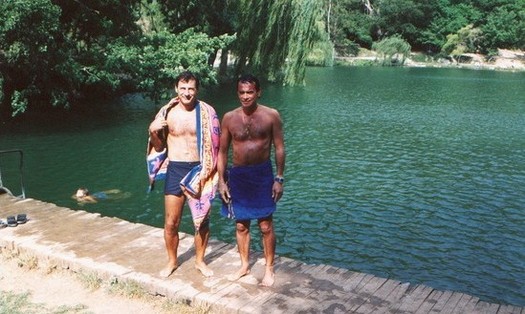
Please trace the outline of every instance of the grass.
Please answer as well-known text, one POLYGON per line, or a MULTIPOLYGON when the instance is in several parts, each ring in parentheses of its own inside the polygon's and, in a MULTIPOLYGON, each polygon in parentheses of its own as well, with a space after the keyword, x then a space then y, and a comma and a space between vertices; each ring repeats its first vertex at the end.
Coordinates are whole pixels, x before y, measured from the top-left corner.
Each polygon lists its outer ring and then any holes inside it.
MULTIPOLYGON (((70 270, 61 270, 55 265, 39 265, 38 258, 26 253, 22 254, 16 250, 9 250, 4 248, 0 248, 0 257, 4 260, 14 260, 17 266, 29 270, 42 270, 44 274, 48 275, 55 271, 63 272, 74 280, 79 281, 83 287, 92 291, 102 289, 109 295, 117 295, 132 299, 138 299, 151 304, 162 313, 201 314, 208 314, 213 313, 209 304, 192 304, 187 300, 174 300, 166 298, 162 296, 155 296, 151 294, 138 282, 131 280, 120 280, 117 278, 102 279, 98 273, 90 271, 86 271, 74 272, 70 270)), ((41 304, 31 302, 31 292, 15 293, 11 291, 0 291, 0 314, 61 314, 90 313, 86 305, 80 304, 73 306, 61 306, 54 308, 41 304)))
POLYGON ((84 311, 87 307, 81 304, 73 306, 61 306, 54 308, 47 307, 43 304, 30 302, 30 298, 31 294, 28 292, 16 294, 10 291, 0 291, 0 314, 66 314, 80 313, 84 311))

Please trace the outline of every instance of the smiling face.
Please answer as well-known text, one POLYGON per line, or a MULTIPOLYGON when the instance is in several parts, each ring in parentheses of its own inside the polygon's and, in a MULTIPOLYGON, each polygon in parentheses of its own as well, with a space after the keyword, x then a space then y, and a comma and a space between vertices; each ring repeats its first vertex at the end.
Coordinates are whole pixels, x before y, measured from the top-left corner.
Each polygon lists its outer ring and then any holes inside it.
POLYGON ((196 80, 191 79, 190 80, 184 81, 183 80, 179 81, 176 87, 176 91, 180 100, 180 103, 184 105, 185 106, 191 106, 195 104, 196 100, 197 90, 198 92, 196 80))
POLYGON ((249 82, 239 82, 238 85, 237 94, 242 107, 244 108, 248 108, 256 105, 257 103, 258 98, 260 97, 261 91, 257 89, 255 83, 249 82))

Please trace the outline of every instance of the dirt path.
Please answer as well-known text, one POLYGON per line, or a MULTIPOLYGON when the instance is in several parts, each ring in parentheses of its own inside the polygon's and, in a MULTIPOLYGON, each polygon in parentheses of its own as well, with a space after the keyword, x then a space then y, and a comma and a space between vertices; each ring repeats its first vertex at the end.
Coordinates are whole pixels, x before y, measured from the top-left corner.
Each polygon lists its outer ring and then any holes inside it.
POLYGON ((171 302, 160 296, 142 295, 136 297, 126 296, 126 288, 120 287, 112 287, 110 283, 101 282, 99 287, 91 289, 89 280, 68 270, 56 270, 50 271, 37 268, 31 269, 30 262, 19 257, 10 257, 0 254, 0 313, 93 313, 97 314, 116 313, 142 314, 175 312, 180 313, 206 313, 201 309, 197 309, 182 305, 171 302), (5 307, 13 303, 17 304, 14 310, 5 307), (27 298, 19 297, 28 294, 27 298))

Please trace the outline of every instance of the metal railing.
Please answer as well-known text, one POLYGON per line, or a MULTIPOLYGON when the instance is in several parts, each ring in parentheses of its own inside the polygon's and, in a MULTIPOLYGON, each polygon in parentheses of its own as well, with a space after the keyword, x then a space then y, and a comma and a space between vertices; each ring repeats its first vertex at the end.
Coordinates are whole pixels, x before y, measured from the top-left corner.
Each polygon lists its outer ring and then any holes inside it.
POLYGON ((23 151, 19 149, 14 149, 10 150, 0 150, 0 157, 4 155, 9 154, 19 154, 19 177, 21 194, 17 196, 12 193, 3 183, 2 171, 2 167, 1 162, 0 164, 0 191, 4 191, 18 198, 26 199, 25 198, 25 189, 23 181, 23 151))

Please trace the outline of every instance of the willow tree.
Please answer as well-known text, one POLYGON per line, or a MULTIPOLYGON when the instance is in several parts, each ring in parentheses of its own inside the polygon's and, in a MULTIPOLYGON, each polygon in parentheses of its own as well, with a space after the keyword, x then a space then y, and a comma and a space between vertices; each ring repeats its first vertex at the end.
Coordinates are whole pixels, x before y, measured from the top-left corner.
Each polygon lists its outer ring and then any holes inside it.
POLYGON ((383 58, 382 64, 391 66, 394 65, 403 65, 406 59, 409 55, 411 50, 410 44, 404 40, 401 36, 396 34, 390 37, 385 38, 382 40, 373 44, 372 48, 378 52, 383 58))
POLYGON ((237 36, 235 51, 237 57, 236 72, 252 71, 265 78, 272 81, 281 81, 286 85, 296 85, 304 83, 306 63, 306 58, 314 43, 322 37, 323 28, 316 22, 323 19, 322 15, 323 0, 277 0, 273 1, 261 0, 239 0, 237 36))

